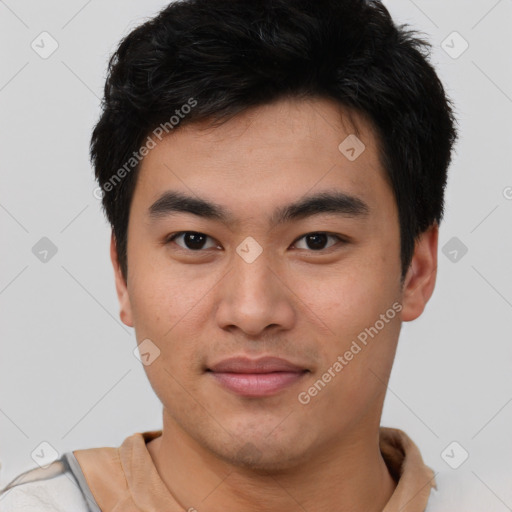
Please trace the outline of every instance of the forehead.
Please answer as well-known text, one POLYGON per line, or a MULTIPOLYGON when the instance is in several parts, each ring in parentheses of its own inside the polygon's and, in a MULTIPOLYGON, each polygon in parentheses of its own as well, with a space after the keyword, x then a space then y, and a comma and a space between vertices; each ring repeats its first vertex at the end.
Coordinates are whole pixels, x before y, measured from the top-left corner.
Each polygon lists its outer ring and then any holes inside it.
POLYGON ((248 110, 221 124, 212 126, 208 121, 186 124, 165 136, 144 158, 141 164, 133 201, 147 209, 165 190, 177 190, 213 200, 217 204, 231 205, 233 211, 238 209, 253 214, 267 212, 270 216, 276 203, 289 203, 309 193, 331 189, 359 197, 367 204, 382 203, 383 196, 393 195, 379 159, 379 142, 369 121, 357 113, 349 110, 328 99, 311 99, 305 100, 287 99, 248 110))

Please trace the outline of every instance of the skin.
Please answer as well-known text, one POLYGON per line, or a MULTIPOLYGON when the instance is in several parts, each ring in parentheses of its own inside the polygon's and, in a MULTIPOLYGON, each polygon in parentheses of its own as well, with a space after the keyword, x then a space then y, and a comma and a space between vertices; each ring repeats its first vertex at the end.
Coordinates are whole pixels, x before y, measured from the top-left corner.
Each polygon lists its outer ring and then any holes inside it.
POLYGON ((186 125, 167 136, 143 159, 131 206, 128 233, 128 277, 126 282, 119 268, 114 237, 110 246, 122 322, 135 328, 138 344, 147 337, 160 349, 160 356, 145 368, 150 383, 163 405, 163 435, 147 445, 158 472, 181 508, 211 512, 220 510, 255 511, 381 511, 396 488, 379 450, 379 426, 387 384, 392 367, 402 321, 412 321, 421 314, 435 287, 437 260, 438 228, 435 224, 419 238, 402 288, 401 283, 399 220, 393 193, 377 155, 377 140, 369 122, 356 114, 350 119, 336 103, 321 98, 305 100, 284 100, 252 109, 213 129, 203 123, 186 125), (204 370, 210 364, 235 355, 283 357, 310 370, 301 380, 271 397, 243 398, 223 388, 204 370), (308 194, 336 190, 362 198, 370 208, 367 216, 316 215, 270 228, 269 213, 308 194), (229 225, 182 212, 152 220, 147 209, 162 193, 171 189, 210 200, 230 210, 237 221, 229 225), (309 389, 350 347, 357 335, 376 322, 397 301, 403 308, 306 406, 298 401, 298 394, 309 389), (355 161, 349 161, 337 147, 350 133, 356 133, 367 147, 355 161), (189 230, 209 235, 203 249, 193 251, 183 237, 164 243, 169 234, 189 230), (254 262, 248 264, 235 250, 250 235, 264 250, 254 262), (329 237, 320 251, 302 238, 308 233, 326 232, 349 238, 347 243, 329 237))

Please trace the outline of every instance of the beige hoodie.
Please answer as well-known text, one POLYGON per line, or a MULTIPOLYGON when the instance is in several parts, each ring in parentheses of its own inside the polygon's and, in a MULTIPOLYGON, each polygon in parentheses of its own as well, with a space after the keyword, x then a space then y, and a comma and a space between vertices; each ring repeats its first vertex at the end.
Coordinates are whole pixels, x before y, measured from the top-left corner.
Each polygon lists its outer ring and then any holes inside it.
MULTIPOLYGON (((162 434, 161 430, 132 434, 117 448, 106 447, 77 450, 73 452, 80 466, 91 491, 102 512, 171 512, 183 512, 183 508, 177 503, 161 479, 145 444, 162 434)), ((391 475, 397 482, 397 486, 383 512, 425 512, 431 489, 436 487, 433 470, 425 465, 417 446, 402 430, 380 426, 380 449, 391 475)))

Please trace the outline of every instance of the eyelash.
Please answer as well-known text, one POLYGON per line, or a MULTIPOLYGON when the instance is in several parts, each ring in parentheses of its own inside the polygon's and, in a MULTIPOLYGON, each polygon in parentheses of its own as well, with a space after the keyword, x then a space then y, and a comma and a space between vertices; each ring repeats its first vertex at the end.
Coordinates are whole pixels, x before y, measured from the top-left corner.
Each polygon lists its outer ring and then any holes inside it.
MULTIPOLYGON (((296 239, 293 243, 294 245, 300 240, 310 235, 322 234, 332 238, 336 238, 340 242, 345 245, 349 241, 344 237, 332 233, 320 231, 315 231, 307 233, 296 239)), ((168 244, 172 242, 178 237, 185 234, 194 234, 206 236, 208 238, 214 240, 213 238, 203 233, 194 231, 182 231, 169 235, 165 240, 165 244, 168 244)), ((328 251, 338 244, 334 244, 324 249, 315 250, 301 249, 299 250, 307 250, 313 253, 320 253, 328 251)), ((199 253, 206 251, 203 249, 194 250, 182 247, 178 245, 179 249, 191 253, 199 253)))

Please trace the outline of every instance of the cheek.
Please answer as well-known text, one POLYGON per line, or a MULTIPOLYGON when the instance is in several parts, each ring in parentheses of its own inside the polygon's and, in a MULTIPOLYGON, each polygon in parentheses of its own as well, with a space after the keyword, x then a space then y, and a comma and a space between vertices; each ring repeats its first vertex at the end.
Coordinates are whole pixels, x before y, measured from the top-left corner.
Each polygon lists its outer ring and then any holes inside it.
POLYGON ((210 286, 208 280, 203 279, 199 276, 194 276, 179 265, 172 265, 167 261, 161 261, 158 257, 151 261, 136 263, 132 265, 134 277, 128 287, 132 309, 135 329, 141 331, 148 330, 158 337, 161 337, 188 319, 190 314, 208 292, 210 286))
POLYGON ((167 404, 171 399, 179 402, 187 398, 183 390, 194 393, 196 383, 195 379, 200 363, 198 357, 202 354, 198 332, 202 324, 198 319, 201 304, 200 297, 190 291, 195 289, 169 277, 145 274, 139 281, 140 286, 133 286, 131 298, 135 332, 138 342, 149 339, 151 348, 157 356, 150 364, 144 366, 149 382, 162 403, 167 404))
POLYGON ((354 315, 340 314, 337 320, 333 318, 335 337, 331 337, 330 342, 324 340, 323 366, 319 369, 313 386, 321 390, 314 401, 317 414, 324 414, 325 423, 334 429, 341 418, 354 419, 360 418, 367 414, 372 415, 386 389, 385 383, 392 367, 400 328, 400 323, 398 313, 391 303, 381 306, 362 301, 360 308, 354 315), (323 382, 327 382, 324 388, 323 382))
POLYGON ((354 335, 369 324, 373 324, 380 314, 390 307, 398 289, 393 283, 392 273, 386 272, 377 266, 375 261, 366 263, 347 264, 327 272, 308 273, 307 277, 297 275, 293 280, 291 287, 300 298, 300 303, 305 304, 304 313, 309 315, 309 319, 317 324, 325 324, 325 334, 332 336, 339 336, 343 339, 350 335, 354 335))
POLYGON ((144 367, 152 383, 165 382, 165 386, 173 386, 171 375, 175 376, 181 382, 198 369, 200 362, 198 358, 202 353, 200 332, 205 324, 208 304, 208 293, 211 293, 212 283, 204 279, 194 279, 182 272, 170 271, 170 267, 160 269, 153 265, 144 267, 144 272, 138 271, 137 278, 132 281, 129 291, 137 342, 149 339, 158 348, 159 355, 155 363, 144 367))
POLYGON ((347 356, 342 371, 336 375, 344 375, 332 386, 333 390, 339 386, 339 393, 344 397, 343 402, 367 392, 373 394, 376 389, 371 383, 379 387, 378 379, 368 371, 372 369, 377 375, 385 375, 392 362, 400 327, 400 316, 399 289, 395 282, 395 273, 385 272, 377 263, 383 259, 378 254, 372 264, 350 265, 350 271, 343 269, 330 273, 329 278, 312 285, 313 280, 304 280, 297 284, 297 290, 301 290, 301 299, 307 306, 304 311, 311 312, 307 321, 315 323, 319 335, 318 344, 323 353, 322 360, 324 367, 319 372, 327 371, 337 360, 338 356, 347 356))

